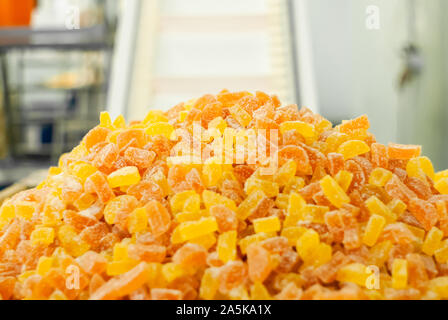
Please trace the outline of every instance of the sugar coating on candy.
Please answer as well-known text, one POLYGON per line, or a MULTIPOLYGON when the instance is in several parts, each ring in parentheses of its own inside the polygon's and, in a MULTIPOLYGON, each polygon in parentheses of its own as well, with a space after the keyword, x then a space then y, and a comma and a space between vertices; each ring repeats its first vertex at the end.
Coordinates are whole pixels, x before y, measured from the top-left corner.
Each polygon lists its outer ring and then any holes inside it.
POLYGON ((333 127, 329 121, 305 108, 299 109, 294 105, 282 105, 278 97, 261 92, 231 92, 224 90, 216 95, 209 94, 179 104, 165 112, 151 109, 141 121, 126 122, 122 115, 113 120, 107 112, 101 113, 99 125, 88 132, 79 145, 70 152, 61 156, 58 166, 49 169, 47 178, 36 188, 22 192, 4 201, 0 208, 0 299, 48 299, 52 300, 81 299, 147 299, 158 300, 199 299, 448 299, 448 170, 435 172, 430 159, 422 154, 421 146, 378 142, 369 130, 370 123, 366 114, 333 127), (77 279, 75 288, 66 284, 77 279))

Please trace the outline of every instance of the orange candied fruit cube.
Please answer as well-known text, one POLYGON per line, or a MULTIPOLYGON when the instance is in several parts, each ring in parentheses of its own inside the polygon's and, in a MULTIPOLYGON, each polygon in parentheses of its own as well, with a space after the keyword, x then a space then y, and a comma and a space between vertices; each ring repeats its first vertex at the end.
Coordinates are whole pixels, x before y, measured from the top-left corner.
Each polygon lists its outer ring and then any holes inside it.
POLYGON ((419 156, 421 152, 421 146, 417 145, 406 145, 394 143, 389 143, 387 149, 388 157, 391 159, 407 160, 413 158, 414 158, 419 156))

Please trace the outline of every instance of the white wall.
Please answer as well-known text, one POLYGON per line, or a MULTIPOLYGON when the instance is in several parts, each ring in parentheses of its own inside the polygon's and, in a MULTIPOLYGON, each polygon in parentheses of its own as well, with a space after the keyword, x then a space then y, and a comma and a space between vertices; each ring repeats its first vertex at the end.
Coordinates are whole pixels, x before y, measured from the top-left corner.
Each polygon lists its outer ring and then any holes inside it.
POLYGON ((384 143, 391 141, 406 143, 422 144, 424 153, 432 158, 438 168, 448 167, 448 152, 444 146, 444 137, 448 137, 443 125, 448 120, 446 116, 446 69, 447 65, 443 59, 447 52, 447 37, 443 38, 443 28, 448 26, 446 22, 442 22, 446 16, 448 5, 446 0, 415 0, 417 11, 415 22, 417 37, 416 43, 422 48, 425 65, 424 73, 403 91, 398 90, 398 80, 403 68, 401 51, 408 41, 408 32, 409 6, 414 0, 307 0, 308 4, 313 45, 319 106, 322 113, 331 119, 338 121, 367 113, 372 123, 372 130, 380 141, 384 143), (380 30, 370 30, 366 26, 366 8, 370 5, 378 6, 380 15, 380 30))

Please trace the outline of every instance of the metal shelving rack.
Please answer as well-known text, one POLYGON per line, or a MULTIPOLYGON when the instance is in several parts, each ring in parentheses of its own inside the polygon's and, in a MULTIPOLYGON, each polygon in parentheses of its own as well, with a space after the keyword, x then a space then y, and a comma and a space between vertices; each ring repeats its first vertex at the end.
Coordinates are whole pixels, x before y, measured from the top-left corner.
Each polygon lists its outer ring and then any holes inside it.
POLYGON ((46 29, 12 28, 0 29, 0 67, 3 96, 3 105, 7 134, 8 155, 6 159, 0 161, 0 185, 7 185, 26 175, 24 172, 47 166, 51 163, 55 163, 60 155, 74 147, 88 130, 97 123, 98 112, 105 108, 107 92, 114 31, 106 24, 76 30, 60 29, 46 29), (83 86, 56 88, 43 85, 24 85, 23 79, 16 85, 12 84, 9 75, 11 64, 10 53, 19 56, 17 68, 22 77, 25 68, 43 68, 56 65, 54 61, 36 61, 27 65, 23 58, 26 53, 34 53, 42 50, 60 53, 64 64, 64 57, 72 52, 83 53, 101 53, 103 58, 102 68, 98 68, 101 81, 83 86), (47 126, 51 137, 36 150, 28 150, 23 142, 24 128, 27 125, 47 126), (30 106, 22 101, 23 93, 42 92, 57 93, 64 96, 65 105, 52 105, 46 102, 30 106))

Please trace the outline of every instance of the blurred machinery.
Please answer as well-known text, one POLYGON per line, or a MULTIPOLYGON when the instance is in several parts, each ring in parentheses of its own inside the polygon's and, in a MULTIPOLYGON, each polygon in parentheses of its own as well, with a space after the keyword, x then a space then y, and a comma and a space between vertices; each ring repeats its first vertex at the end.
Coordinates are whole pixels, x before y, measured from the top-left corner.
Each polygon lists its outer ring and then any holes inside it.
MULTIPOLYGON (((134 0, 125 2, 125 8, 120 25, 117 31, 117 42, 121 44, 115 53, 108 102, 108 108, 112 115, 125 114, 128 119, 139 119, 151 108, 166 109, 182 101, 207 93, 216 93, 225 88, 232 90, 260 90, 277 94, 285 102, 298 103, 302 96, 296 71, 302 69, 297 65, 312 55, 304 55, 303 59, 299 59, 297 48, 303 53, 308 47, 304 43, 307 39, 299 36, 298 31, 303 31, 292 6, 303 0, 229 0, 225 1, 217 0, 134 0)), ((308 88, 313 87, 310 82, 308 88)))
POLYGON ((14 26, 11 22, 7 28, 0 28, 0 64, 2 101, 0 111, 1 132, 0 141, 0 152, 4 157, 0 162, 0 188, 24 177, 39 168, 44 168, 55 162, 62 153, 72 149, 89 129, 96 124, 99 112, 104 109, 106 102, 110 64, 112 54, 115 24, 105 15, 106 5, 109 1, 96 0, 89 2, 89 7, 85 10, 81 7, 61 7, 61 2, 44 1, 36 8, 31 26, 14 26), (57 9, 61 13, 60 21, 45 18, 44 14, 57 9), (86 19, 90 9, 95 19, 86 19), (59 6, 52 9, 52 5, 59 6))

